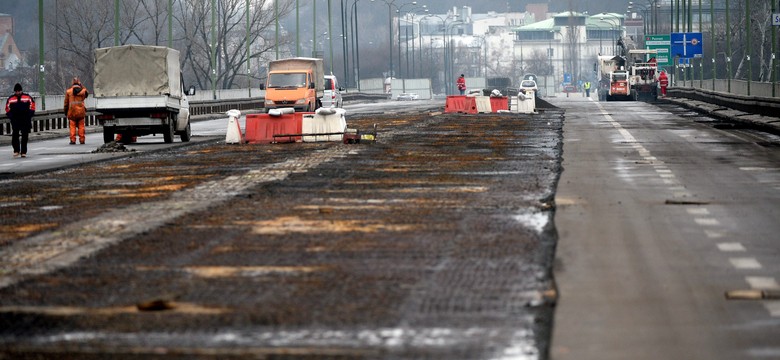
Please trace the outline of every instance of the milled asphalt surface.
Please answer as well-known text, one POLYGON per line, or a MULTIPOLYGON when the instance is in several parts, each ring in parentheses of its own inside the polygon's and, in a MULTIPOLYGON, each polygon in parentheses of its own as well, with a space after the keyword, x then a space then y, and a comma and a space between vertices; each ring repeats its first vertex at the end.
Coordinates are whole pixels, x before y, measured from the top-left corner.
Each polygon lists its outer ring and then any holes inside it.
POLYGON ((312 358, 454 358, 535 359, 547 357, 555 292, 550 273, 556 235, 552 223, 554 189, 560 172, 563 113, 551 109, 538 115, 462 114, 375 115, 347 120, 348 124, 363 129, 379 124, 379 141, 374 144, 308 143, 265 145, 201 144, 179 149, 4 180, 0 196, 0 216, 7 219, 0 236, 0 354, 16 359, 61 358, 175 359, 312 358))

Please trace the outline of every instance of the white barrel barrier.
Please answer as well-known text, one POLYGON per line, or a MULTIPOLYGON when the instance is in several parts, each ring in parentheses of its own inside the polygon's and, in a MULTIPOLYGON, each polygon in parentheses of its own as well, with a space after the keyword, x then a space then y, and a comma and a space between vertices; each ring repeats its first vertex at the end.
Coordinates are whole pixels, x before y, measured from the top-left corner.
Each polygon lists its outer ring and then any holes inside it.
POLYGON ((313 114, 304 114, 302 120, 302 134, 333 134, 331 135, 307 135, 303 136, 303 142, 341 141, 343 138, 343 132, 346 127, 346 122, 345 118, 346 110, 339 108, 320 108, 313 114))
POLYGON ((238 120, 241 114, 239 110, 232 109, 226 112, 229 118, 225 142, 228 144, 236 144, 243 143, 242 133, 240 127, 238 120))
POLYGON ((514 113, 535 113, 535 95, 532 91, 527 94, 519 93, 517 97, 512 97, 512 104, 510 110, 514 113))

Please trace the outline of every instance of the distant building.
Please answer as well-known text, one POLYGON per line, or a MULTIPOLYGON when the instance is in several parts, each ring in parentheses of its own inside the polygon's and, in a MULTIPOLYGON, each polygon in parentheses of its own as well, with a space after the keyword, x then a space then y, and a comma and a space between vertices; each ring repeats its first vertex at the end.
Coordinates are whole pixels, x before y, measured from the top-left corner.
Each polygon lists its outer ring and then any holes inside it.
POLYGON ((0 14, 0 69, 8 71, 12 71, 21 64, 22 58, 21 54, 14 40, 14 24, 13 17, 7 14, 0 14))

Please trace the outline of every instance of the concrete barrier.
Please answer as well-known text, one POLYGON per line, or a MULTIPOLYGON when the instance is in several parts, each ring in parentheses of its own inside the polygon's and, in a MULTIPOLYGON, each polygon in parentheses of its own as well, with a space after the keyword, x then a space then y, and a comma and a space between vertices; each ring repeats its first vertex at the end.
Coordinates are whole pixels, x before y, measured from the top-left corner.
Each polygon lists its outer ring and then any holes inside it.
POLYGON ((343 133, 346 127, 346 122, 345 118, 346 110, 338 108, 336 109, 318 109, 316 113, 312 114, 304 114, 302 117, 302 134, 332 134, 330 135, 304 135, 301 140, 305 142, 343 141, 343 133))

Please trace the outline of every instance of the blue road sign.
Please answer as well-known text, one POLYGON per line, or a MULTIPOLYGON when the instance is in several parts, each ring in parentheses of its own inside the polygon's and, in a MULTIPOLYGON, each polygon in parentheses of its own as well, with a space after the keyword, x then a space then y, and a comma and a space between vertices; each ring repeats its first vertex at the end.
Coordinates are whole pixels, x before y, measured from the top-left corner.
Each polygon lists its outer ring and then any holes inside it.
POLYGON ((701 32, 692 33, 671 33, 670 41, 671 43, 671 57, 690 58, 703 54, 703 37, 701 32))
POLYGON ((564 73, 564 81, 562 81, 566 84, 570 84, 572 80, 572 75, 569 73, 564 73))

